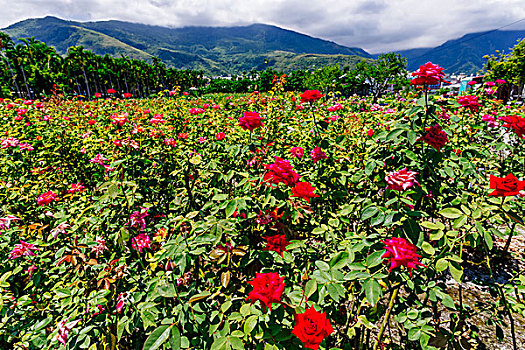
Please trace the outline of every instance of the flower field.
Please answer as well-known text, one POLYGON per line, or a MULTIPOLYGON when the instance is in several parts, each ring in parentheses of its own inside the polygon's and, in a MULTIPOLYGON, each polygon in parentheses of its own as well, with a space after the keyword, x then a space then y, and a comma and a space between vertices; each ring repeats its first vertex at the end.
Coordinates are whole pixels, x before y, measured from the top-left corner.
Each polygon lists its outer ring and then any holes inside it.
POLYGON ((422 66, 413 83, 424 88, 381 99, 376 104, 370 99, 309 91, 296 93, 283 91, 284 76, 268 93, 195 97, 175 91, 151 99, 117 98, 114 91, 91 101, 69 100, 57 96, 43 101, 5 100, 0 102, 0 273, 0 349, 267 349, 474 349, 479 340, 472 316, 481 309, 496 338, 505 334, 516 349, 515 319, 524 313, 525 276, 518 269, 503 280, 494 278, 499 263, 514 259, 508 252, 512 239, 523 231, 525 192, 525 110, 493 99, 493 93, 504 81, 470 87, 468 94, 459 98, 428 94, 424 87, 442 80, 442 73, 434 66, 422 66), (474 278, 463 273, 470 259, 491 277, 482 283, 490 296, 475 306, 463 299, 463 285, 474 278))

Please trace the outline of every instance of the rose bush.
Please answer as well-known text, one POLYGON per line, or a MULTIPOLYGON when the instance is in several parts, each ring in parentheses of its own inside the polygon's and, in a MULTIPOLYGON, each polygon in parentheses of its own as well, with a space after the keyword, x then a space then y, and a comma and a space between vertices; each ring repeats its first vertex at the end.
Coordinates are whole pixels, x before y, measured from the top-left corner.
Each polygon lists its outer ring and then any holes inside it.
MULTIPOLYGON (((374 102, 370 99, 308 93, 306 109, 297 109, 298 93, 284 92, 281 79, 271 92, 237 96, 217 95, 203 97, 113 98, 90 101, 68 100, 59 97, 26 105, 22 100, 0 102, 0 161, 0 300, 0 348, 61 349, 235 349, 433 349, 454 348, 479 341, 472 314, 482 312, 499 337, 517 313, 523 313, 524 278, 518 270, 509 275, 506 284, 496 284, 491 257, 505 249, 496 240, 510 240, 523 224, 524 148, 520 120, 524 112, 519 106, 503 105, 479 90, 476 108, 463 108, 455 97, 409 92, 374 102), (479 254, 488 268, 490 292, 476 305, 467 305, 463 297, 467 254, 479 254), (502 126, 490 126, 480 118, 487 113, 502 121, 502 126)), ((439 69, 429 65, 416 79, 423 78, 426 85, 443 78, 439 69)))

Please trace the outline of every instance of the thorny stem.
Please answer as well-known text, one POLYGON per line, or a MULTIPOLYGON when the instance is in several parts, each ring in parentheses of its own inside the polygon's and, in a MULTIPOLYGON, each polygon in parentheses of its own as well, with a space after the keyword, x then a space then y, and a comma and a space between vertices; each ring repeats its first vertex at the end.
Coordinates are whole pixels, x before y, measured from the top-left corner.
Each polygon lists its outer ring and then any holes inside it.
MULTIPOLYGON (((463 290, 461 281, 459 281, 459 318, 461 322, 463 319, 463 299, 462 292, 463 290)), ((463 249, 463 242, 461 242, 460 249, 460 256, 459 254, 460 259, 462 259, 463 249)))
POLYGON ((508 250, 510 246, 514 231, 514 230, 516 226, 516 222, 514 222, 511 228, 511 230, 508 237, 504 247, 503 250, 505 254, 508 250))
POLYGON ((387 325, 392 310, 395 303, 395 298, 396 300, 401 285, 402 284, 398 283, 392 293, 389 303, 388 308, 386 312, 378 334, 377 340, 375 342, 373 348, 373 350, 377 350, 378 348, 387 325))
MULTIPOLYGON (((497 288, 502 300, 510 322, 511 328, 511 333, 513 344, 513 350, 518 350, 516 340, 514 321, 510 308, 509 308, 505 297, 504 292, 500 285, 498 284, 494 278, 493 272, 490 263, 489 251, 487 246, 485 240, 482 240, 486 255, 486 261, 489 271, 491 279, 497 288)), ((500 208, 502 206, 504 197, 503 196, 500 208)))

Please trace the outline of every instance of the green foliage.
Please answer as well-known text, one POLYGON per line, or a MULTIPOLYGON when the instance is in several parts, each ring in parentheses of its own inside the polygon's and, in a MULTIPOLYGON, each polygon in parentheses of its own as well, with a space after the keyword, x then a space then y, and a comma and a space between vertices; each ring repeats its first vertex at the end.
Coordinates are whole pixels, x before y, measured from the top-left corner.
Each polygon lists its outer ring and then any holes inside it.
MULTIPOLYGON (((516 270, 506 284, 495 284, 491 259, 501 247, 498 237, 511 237, 523 222, 524 202, 519 196, 489 197, 489 175, 502 177, 511 172, 522 179, 525 157, 522 138, 507 128, 495 130, 480 119, 482 114, 524 114, 516 107, 507 108, 480 94, 481 109, 477 114, 442 96, 388 96, 379 99, 343 98, 331 92, 321 99, 301 104, 299 93, 287 91, 286 84, 298 84, 304 76, 279 76, 268 70, 261 74, 261 82, 272 85, 270 91, 243 95, 217 94, 202 98, 187 96, 122 99, 118 97, 85 101, 55 97, 45 101, 3 100, 0 104, 1 125, 0 170, 0 260, 0 344, 1 348, 54 349, 94 349, 101 348, 144 349, 305 349, 293 331, 298 315, 311 308, 324 313, 335 331, 321 342, 320 349, 354 349, 377 346, 419 349, 454 348, 475 340, 476 328, 469 326, 478 308, 490 313, 489 318, 499 335, 513 313, 523 312, 524 277, 516 270), (466 305, 459 287, 468 277, 467 253, 481 256, 492 276, 487 283, 494 292, 477 305, 466 305), (310 183, 316 196, 306 200, 285 183, 270 184, 266 175, 278 156, 288 161, 302 182, 310 183), (270 308, 248 297, 257 274, 274 272, 284 279, 284 291, 270 308), (420 264, 393 266, 384 243, 394 237, 413 243, 420 264), (415 182, 403 190, 388 188, 387 176, 405 168, 415 172, 415 182), (440 124, 449 139, 439 151, 423 141, 427 127, 440 124), (248 132, 239 126, 239 118, 247 111, 260 112, 264 126, 248 132), (268 248, 267 238, 279 234, 290 242, 281 253, 268 248), (314 162, 310 153, 318 146, 327 156, 314 162), (58 196, 45 205, 41 196, 51 190, 58 196), (303 147, 304 155, 300 158, 291 155, 291 147, 303 147), (395 325, 393 336, 377 336, 395 325), (22 241, 35 247, 21 250, 22 241), (217 133, 224 132, 225 138, 217 141, 217 133), (79 182, 85 189, 73 190, 79 182)), ((82 72, 84 50, 71 49, 68 62, 71 71, 82 72)), ((311 76, 322 84, 341 71, 329 68, 311 76)))
POLYGON ((487 60, 485 64, 484 69, 487 73, 486 79, 492 80, 503 79, 518 86, 520 92, 525 83, 525 39, 523 39, 514 46, 509 54, 501 53, 497 55, 486 56, 487 60))

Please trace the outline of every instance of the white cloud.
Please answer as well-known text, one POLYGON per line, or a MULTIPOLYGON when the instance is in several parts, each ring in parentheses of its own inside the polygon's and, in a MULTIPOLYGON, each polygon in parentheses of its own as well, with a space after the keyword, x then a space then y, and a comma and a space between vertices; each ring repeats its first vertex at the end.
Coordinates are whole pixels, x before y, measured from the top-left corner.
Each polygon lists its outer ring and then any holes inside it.
MULTIPOLYGON (((53 15, 61 18, 82 21, 116 19, 157 25, 178 27, 192 25, 213 26, 236 25, 255 23, 267 23, 336 42, 343 45, 360 47, 370 52, 376 52, 438 45, 449 39, 456 38, 468 33, 488 30, 500 27, 525 17, 525 8, 521 0, 471 0, 467 1, 449 0, 430 1, 426 0, 348 0, 344 2, 337 0, 312 1, 308 0, 225 0, 219 1, 205 0, 17 0, 14 6, 12 0, 0 0, 0 8, 9 9, 3 12, 0 21, 1 28, 27 18, 53 15)), ((525 29, 524 21, 505 29, 525 29)))

